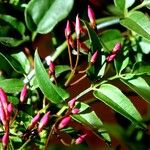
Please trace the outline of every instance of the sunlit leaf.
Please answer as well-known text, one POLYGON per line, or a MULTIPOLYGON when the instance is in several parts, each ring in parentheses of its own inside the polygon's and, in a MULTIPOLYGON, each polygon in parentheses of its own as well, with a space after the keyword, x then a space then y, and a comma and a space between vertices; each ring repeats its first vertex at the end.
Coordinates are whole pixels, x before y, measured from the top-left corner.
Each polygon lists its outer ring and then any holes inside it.
POLYGON ((37 51, 36 50, 35 57, 35 72, 36 78, 38 82, 39 87, 43 93, 51 102, 55 103, 59 103, 68 98, 69 96, 69 95, 65 90, 60 87, 53 84, 50 80, 48 76, 48 74, 44 68, 44 67, 38 55, 37 51))

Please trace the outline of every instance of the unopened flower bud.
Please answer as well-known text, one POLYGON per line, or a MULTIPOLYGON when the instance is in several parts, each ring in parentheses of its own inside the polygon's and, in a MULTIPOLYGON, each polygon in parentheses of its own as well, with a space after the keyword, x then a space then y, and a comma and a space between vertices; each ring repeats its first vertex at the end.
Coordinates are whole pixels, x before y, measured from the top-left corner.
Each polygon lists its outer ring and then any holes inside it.
POLYGON ((93 29, 97 28, 96 27, 95 13, 94 12, 90 6, 89 4, 88 6, 88 17, 91 23, 93 29))
POLYGON ((80 25, 80 22, 79 15, 76 16, 76 21, 75 30, 77 37, 78 40, 80 36, 81 23, 80 25))
POLYGON ((3 135, 2 140, 3 149, 5 149, 9 141, 9 134, 7 132, 3 135))
POLYGON ((12 103, 9 103, 7 109, 10 117, 11 113, 12 115, 13 109, 14 108, 12 103))
POLYGON ((27 95, 27 88, 26 83, 21 91, 20 98, 20 102, 23 103, 24 103, 25 99, 27 95))
POLYGON ((65 30, 65 35, 67 39, 71 34, 71 29, 69 20, 68 19, 65 30))
POLYGON ((2 105, 3 105, 5 111, 7 109, 8 103, 7 95, 6 94, 2 88, 0 88, 0 100, 2 105))
POLYGON ((50 60, 49 69, 49 74, 50 76, 55 74, 55 66, 53 62, 51 61, 50 60))
POLYGON ((96 61, 98 56, 98 49, 92 56, 90 61, 93 65, 96 61))
POLYGON ((75 144, 79 145, 80 144, 84 141, 85 141, 85 139, 87 136, 87 134, 82 134, 84 135, 80 135, 75 141, 75 144))
POLYGON ((4 126, 8 123, 7 122, 6 114, 2 105, 0 104, 1 105, 0 108, 0 118, 4 126))
POLYGON ((112 51, 113 54, 117 54, 120 50, 122 47, 121 43, 117 43, 114 47, 112 51))
POLYGON ((68 42, 70 46, 74 49, 75 49, 75 43, 72 37, 72 35, 70 35, 68 39, 68 42))
POLYGON ((81 111, 77 108, 76 108, 72 110, 72 114, 77 114, 81 111))
POLYGON ((40 118, 40 113, 38 113, 32 120, 30 126, 29 124, 28 130, 29 130, 33 129, 39 120, 40 118))
POLYGON ((75 105, 77 99, 75 98, 74 98, 68 102, 68 106, 72 109, 75 105))
POLYGON ((109 63, 113 61, 115 59, 116 55, 117 54, 110 54, 110 55, 106 57, 106 61, 109 63))
POLYGON ((48 111, 42 118, 40 121, 38 128, 38 132, 41 132, 43 128, 47 125, 49 119, 50 113, 50 111, 48 111))
POLYGON ((64 118, 63 118, 59 124, 58 128, 60 129, 64 128, 70 123, 71 119, 71 117, 69 116, 64 118))

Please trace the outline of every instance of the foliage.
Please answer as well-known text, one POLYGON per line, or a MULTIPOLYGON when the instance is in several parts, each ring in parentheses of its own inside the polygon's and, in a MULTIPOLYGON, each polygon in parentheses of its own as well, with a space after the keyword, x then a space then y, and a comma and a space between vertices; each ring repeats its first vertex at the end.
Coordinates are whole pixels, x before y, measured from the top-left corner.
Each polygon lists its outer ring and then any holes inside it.
MULTIPOLYGON (((139 146, 143 150, 148 148, 149 143, 144 143, 144 138, 150 136, 146 131, 150 119, 148 114, 145 116, 141 114, 128 95, 128 91, 134 93, 149 105, 150 101, 150 70, 149 56, 150 50, 150 20, 149 16, 150 0, 137 1, 133 0, 116 0, 112 3, 106 4, 105 13, 94 13, 92 9, 89 10, 88 3, 95 8, 90 0, 85 3, 83 13, 77 14, 76 10, 75 6, 84 3, 80 1, 68 0, 7 0, 5 1, 0 1, 0 88, 0 118, 1 122, 0 126, 2 141, 1 148, 4 149, 43 149, 49 147, 56 150, 55 144, 59 142, 72 148, 72 145, 78 144, 85 141, 89 137, 93 135, 102 140, 110 146, 112 137, 119 139, 128 147, 134 150, 139 146), (97 115, 97 111, 90 106, 95 103, 102 102, 112 109, 119 117, 124 119, 128 127, 117 124, 109 124, 103 121, 103 112, 101 112, 101 118, 97 115), (41 59, 39 46, 36 50, 32 47, 38 38, 47 34, 51 35, 50 44, 50 49, 55 49, 53 53, 49 53, 47 57, 41 59), (39 113, 40 117, 34 125, 33 120, 34 116, 39 113), (73 97, 74 93, 68 89, 74 87, 77 94, 73 97), (80 87, 84 87, 82 91, 75 86, 80 84, 80 87), (91 84, 83 85, 83 79, 91 84), (57 136, 57 141, 53 143, 49 141, 55 139, 57 136), (85 95, 92 94, 92 99, 85 95), (2 99, 7 101, 5 106, 2 99), (76 15, 77 15, 75 24, 74 19, 76 15), (65 27, 67 20, 69 24, 65 27), (64 40, 64 30, 66 35, 64 40), (64 121, 67 117, 68 121, 64 121), (8 136, 8 140, 4 135, 8 136), (13 108, 10 107, 13 103, 13 108), (67 137, 67 142, 64 137, 67 137)), ((84 145, 76 149, 86 149, 84 145)))

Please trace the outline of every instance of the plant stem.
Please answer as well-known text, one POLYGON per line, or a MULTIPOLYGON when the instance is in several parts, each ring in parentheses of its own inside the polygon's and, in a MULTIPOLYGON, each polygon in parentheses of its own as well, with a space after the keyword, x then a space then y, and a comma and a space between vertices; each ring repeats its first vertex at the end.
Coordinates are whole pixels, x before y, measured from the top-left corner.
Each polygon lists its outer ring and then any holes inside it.
POLYGON ((69 108, 67 106, 63 106, 57 113, 56 115, 59 116, 67 109, 69 108))
POLYGON ((75 70, 71 71, 70 75, 65 83, 65 87, 67 87, 74 76, 75 72, 73 71, 75 70))
POLYGON ((73 69, 72 60, 71 51, 69 41, 69 39, 67 38, 68 50, 69 59, 70 63, 71 71, 73 69))
POLYGON ((74 82, 69 85, 72 86, 78 83, 87 77, 87 74, 84 75, 80 78, 74 82))
POLYGON ((25 148, 27 144, 32 140, 30 139, 29 139, 17 150, 21 150, 25 148))
POLYGON ((144 2, 137 6, 132 9, 131 11, 134 11, 140 9, 145 6, 148 5, 150 5, 150 1, 144 1, 144 2))

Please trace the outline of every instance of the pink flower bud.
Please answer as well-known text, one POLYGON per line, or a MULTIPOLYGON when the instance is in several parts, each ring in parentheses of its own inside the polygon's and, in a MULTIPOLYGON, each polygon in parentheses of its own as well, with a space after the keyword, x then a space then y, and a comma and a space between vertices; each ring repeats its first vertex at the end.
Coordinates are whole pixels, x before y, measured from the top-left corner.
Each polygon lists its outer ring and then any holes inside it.
POLYGON ((87 53, 89 52, 89 48, 84 42, 80 42, 80 46, 86 54, 87 53))
POLYGON ((50 60, 49 69, 49 75, 54 75, 55 73, 55 66, 53 62, 51 61, 50 60))
POLYGON ((71 120, 71 117, 69 116, 64 118, 63 118, 60 123, 58 127, 60 129, 64 128, 68 125, 71 120))
POLYGON ((9 115, 11 115, 13 111, 13 107, 14 108, 12 103, 9 103, 7 108, 9 115))
POLYGON ((8 101, 7 96, 3 89, 1 87, 0 90, 0 100, 2 105, 3 105, 5 111, 7 109, 8 101))
POLYGON ((68 102, 68 106, 72 109, 75 105, 77 99, 75 98, 74 98, 68 102))
POLYGON ((117 43, 114 47, 112 51, 113 54, 117 54, 120 50, 122 47, 121 43, 117 43))
POLYGON ((7 124, 7 121, 5 112, 3 106, 1 104, 0 109, 0 118, 4 126, 7 124))
POLYGON ((98 49, 92 56, 90 61, 93 65, 96 61, 98 56, 98 49))
POLYGON ((7 133, 5 133, 2 138, 2 143, 4 149, 7 145, 9 141, 9 134, 7 133))
POLYGON ((75 141, 75 145, 76 143, 77 145, 82 143, 85 139, 87 136, 87 134, 82 134, 84 135, 80 135, 75 141))
POLYGON ((78 40, 80 36, 81 23, 80 25, 80 22, 79 15, 76 16, 76 21, 75 30, 77 37, 78 40))
POLYGON ((25 99, 27 95, 27 86, 25 84, 21 92, 20 97, 20 102, 23 103, 24 103, 25 99))
POLYGON ((30 126, 29 124, 28 130, 29 130, 33 129, 39 120, 40 118, 40 113, 38 113, 32 120, 30 126))
POLYGON ((42 118, 40 121, 38 128, 38 132, 41 132, 43 128, 47 125, 49 119, 50 113, 50 111, 48 111, 42 118))
POLYGON ((96 26, 95 13, 94 12, 90 6, 89 4, 88 6, 88 17, 90 21, 93 28, 94 28, 95 30, 96 26))
POLYGON ((116 55, 117 54, 109 54, 111 55, 107 56, 106 60, 107 62, 111 62, 115 59, 116 55))
POLYGON ((72 114, 77 114, 81 111, 77 108, 76 108, 72 110, 72 114))
POLYGON ((65 30, 65 35, 67 39, 71 34, 71 29, 69 20, 68 19, 65 30))

